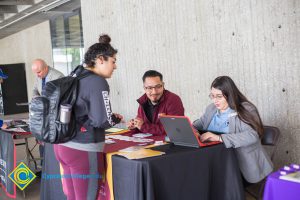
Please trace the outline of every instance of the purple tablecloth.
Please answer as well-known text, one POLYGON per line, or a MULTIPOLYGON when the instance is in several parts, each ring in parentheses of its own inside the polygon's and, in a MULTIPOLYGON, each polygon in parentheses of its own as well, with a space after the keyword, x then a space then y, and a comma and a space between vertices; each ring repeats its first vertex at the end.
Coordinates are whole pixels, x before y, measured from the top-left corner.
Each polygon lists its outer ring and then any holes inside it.
POLYGON ((279 172, 275 172, 268 176, 265 187, 264 194, 264 200, 299 200, 300 198, 300 183, 285 180, 279 179, 280 174, 279 172))

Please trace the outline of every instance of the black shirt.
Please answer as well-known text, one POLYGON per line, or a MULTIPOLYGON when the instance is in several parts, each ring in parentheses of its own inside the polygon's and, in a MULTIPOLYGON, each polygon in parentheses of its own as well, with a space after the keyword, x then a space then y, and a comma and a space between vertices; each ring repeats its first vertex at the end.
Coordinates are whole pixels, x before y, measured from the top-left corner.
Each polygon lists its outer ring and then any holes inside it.
POLYGON ((153 105, 151 101, 148 99, 148 100, 143 106, 145 113, 146 116, 151 123, 153 122, 153 114, 159 103, 159 101, 157 104, 153 105))

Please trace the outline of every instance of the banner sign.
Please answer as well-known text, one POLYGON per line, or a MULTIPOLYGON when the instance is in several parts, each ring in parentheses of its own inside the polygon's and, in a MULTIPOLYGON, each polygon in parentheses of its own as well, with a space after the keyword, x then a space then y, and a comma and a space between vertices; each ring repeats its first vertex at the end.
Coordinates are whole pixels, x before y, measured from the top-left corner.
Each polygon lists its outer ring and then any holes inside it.
POLYGON ((13 141, 13 135, 4 131, 0 130, 0 184, 8 197, 12 198, 16 198, 16 186, 13 181, 9 178, 9 174, 15 169, 16 165, 16 150, 15 145, 13 141))

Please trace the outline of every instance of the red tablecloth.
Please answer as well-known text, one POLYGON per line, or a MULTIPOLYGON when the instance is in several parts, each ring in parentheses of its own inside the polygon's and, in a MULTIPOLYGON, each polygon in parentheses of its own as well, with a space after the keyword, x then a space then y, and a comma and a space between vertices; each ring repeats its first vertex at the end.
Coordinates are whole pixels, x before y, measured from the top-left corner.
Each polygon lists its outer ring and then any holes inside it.
POLYGON ((11 132, 12 135, 13 133, 13 139, 21 139, 17 137, 21 136, 32 136, 33 137, 31 133, 32 132, 11 132))

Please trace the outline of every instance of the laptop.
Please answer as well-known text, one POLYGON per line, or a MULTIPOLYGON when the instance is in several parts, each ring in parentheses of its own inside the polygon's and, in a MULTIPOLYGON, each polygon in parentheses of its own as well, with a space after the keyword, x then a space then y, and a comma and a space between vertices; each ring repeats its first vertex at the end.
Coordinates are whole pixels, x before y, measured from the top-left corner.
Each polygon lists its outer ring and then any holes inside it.
POLYGON ((196 131, 193 127, 188 117, 184 116, 178 116, 162 115, 164 116, 160 116, 160 120, 167 134, 167 135, 170 139, 170 141, 176 145, 183 146, 200 148, 201 147, 218 144, 221 142, 201 142, 196 131))

